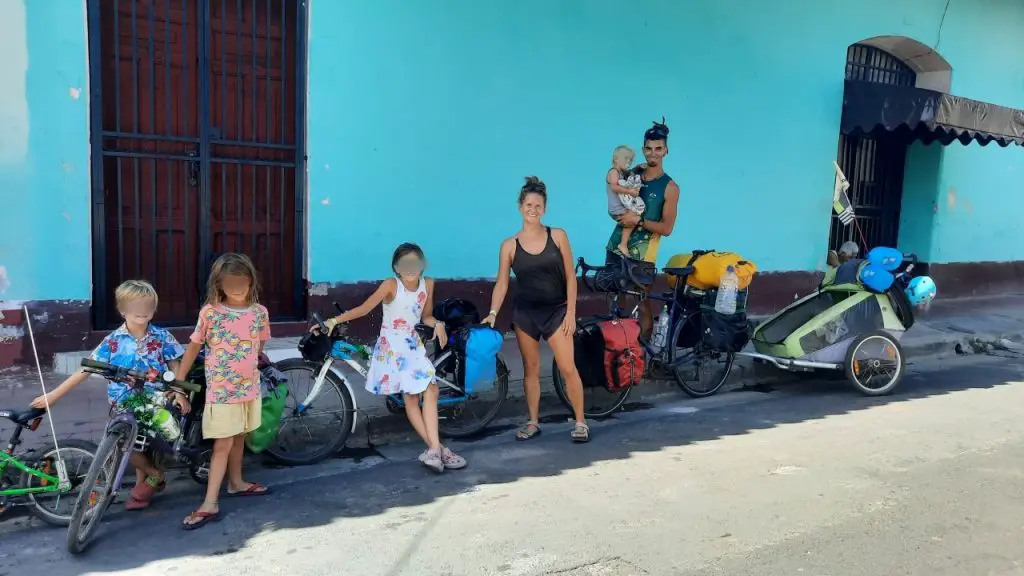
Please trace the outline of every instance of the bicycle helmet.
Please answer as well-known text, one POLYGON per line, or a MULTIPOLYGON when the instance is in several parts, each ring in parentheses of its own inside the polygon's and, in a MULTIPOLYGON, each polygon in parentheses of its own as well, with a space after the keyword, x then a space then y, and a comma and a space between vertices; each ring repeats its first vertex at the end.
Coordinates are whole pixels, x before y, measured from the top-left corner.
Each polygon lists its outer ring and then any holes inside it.
POLYGON ((912 279, 905 290, 905 293, 908 299, 913 306, 920 306, 929 303, 937 295, 937 288, 933 280, 928 276, 920 276, 912 279))

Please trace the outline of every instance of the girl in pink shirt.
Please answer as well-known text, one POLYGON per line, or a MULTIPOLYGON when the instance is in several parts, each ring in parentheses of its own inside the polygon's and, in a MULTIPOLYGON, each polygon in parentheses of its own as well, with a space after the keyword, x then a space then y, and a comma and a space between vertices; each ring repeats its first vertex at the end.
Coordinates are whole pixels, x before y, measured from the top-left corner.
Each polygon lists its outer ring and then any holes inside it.
POLYGON ((208 283, 206 305, 200 310, 199 319, 181 363, 177 378, 184 379, 203 346, 208 347, 205 359, 206 399, 202 422, 204 439, 214 439, 206 497, 202 505, 184 520, 184 529, 195 529, 220 518, 218 498, 225 475, 228 481, 227 496, 256 496, 268 494, 268 489, 260 484, 243 480, 242 467, 245 435, 260 426, 261 408, 260 377, 258 359, 270 335, 268 310, 257 302, 259 290, 255 268, 247 255, 228 253, 217 259, 212 268, 208 283))

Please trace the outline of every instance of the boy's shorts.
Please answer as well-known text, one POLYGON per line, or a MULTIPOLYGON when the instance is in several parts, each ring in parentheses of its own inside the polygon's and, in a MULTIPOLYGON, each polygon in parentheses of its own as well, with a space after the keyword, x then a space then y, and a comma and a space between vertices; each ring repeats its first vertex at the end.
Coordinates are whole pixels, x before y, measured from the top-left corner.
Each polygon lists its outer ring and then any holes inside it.
POLYGON ((246 434, 258 428, 261 423, 261 398, 256 398, 248 402, 227 404, 219 404, 207 403, 204 409, 202 427, 204 439, 228 438, 242 434, 246 434))

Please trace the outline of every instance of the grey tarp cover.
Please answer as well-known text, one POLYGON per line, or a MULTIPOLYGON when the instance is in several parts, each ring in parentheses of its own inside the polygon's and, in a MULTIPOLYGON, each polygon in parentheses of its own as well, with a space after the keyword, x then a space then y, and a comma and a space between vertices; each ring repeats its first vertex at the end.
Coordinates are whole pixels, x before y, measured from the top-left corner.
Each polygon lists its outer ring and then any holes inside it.
POLYGON ((983 145, 994 142, 1004 147, 1013 144, 1024 146, 1024 111, 916 87, 899 86, 870 82, 847 80, 845 84, 841 131, 845 135, 874 134, 881 132, 896 132, 927 143, 937 141, 945 145, 958 141, 966 145, 973 140, 983 145))

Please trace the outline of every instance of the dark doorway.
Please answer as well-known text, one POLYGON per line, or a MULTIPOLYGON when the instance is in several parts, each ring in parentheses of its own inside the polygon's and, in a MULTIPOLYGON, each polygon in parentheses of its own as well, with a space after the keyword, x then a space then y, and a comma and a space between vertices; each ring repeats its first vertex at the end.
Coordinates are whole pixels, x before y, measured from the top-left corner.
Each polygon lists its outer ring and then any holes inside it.
MULTIPOLYGON (((864 235, 863 241, 855 225, 844 226, 836 214, 832 213, 829 248, 834 250, 847 240, 855 240, 863 252, 877 246, 897 246, 900 214, 908 140, 896 134, 889 133, 882 136, 852 135, 840 135, 837 161, 850 183, 848 194, 856 216, 856 221, 864 235)), ((846 79, 906 86, 915 86, 916 73, 895 56, 872 46, 854 44, 847 50, 846 79)))
POLYGON ((89 0, 92 154, 94 320, 97 328, 107 328, 121 321, 114 307, 112 290, 123 280, 134 278, 152 281, 161 296, 156 320, 168 326, 194 323, 203 297, 207 273, 216 254, 233 251, 247 254, 258 267, 262 289, 261 299, 276 321, 303 317, 304 139, 306 5, 299 0, 89 0))

